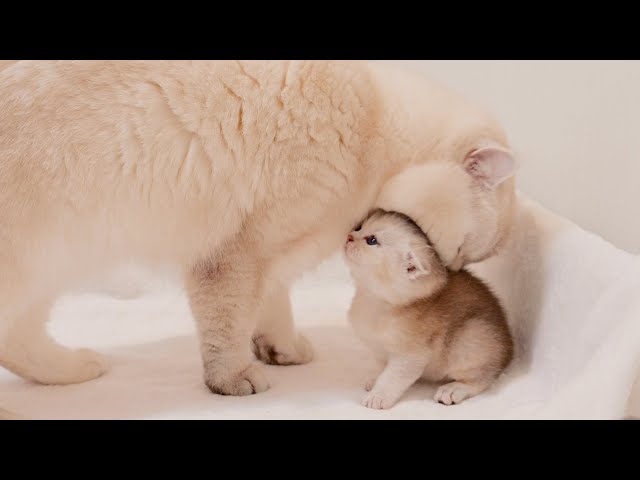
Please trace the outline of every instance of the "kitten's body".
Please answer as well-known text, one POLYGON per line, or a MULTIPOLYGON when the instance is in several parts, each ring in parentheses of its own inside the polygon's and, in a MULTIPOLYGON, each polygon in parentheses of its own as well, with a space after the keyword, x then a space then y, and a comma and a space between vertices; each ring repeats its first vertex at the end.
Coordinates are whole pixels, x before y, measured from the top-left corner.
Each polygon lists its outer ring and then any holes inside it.
MULTIPOLYGON (((41 383, 74 383, 94 378, 105 370, 104 362, 93 351, 65 349, 48 337, 44 326, 52 303, 62 293, 105 270, 132 259, 149 263, 176 265, 183 270, 194 317, 199 325, 206 384, 217 393, 240 395, 267 389, 267 382, 250 358, 250 339, 259 358, 272 363, 302 363, 312 358, 308 342, 294 332, 287 289, 292 279, 339 248, 344 232, 372 206, 385 181, 408 166, 437 158, 461 163, 469 152, 488 141, 507 146, 503 133, 491 118, 420 79, 380 65, 345 62, 224 61, 178 62, 24 62, 13 63, 0 70, 0 365, 41 383)), ((505 196, 494 213, 508 226, 514 189, 512 183, 501 188, 505 196)))
POLYGON ((467 271, 452 272, 446 269, 427 241, 407 227, 408 220, 392 213, 379 210, 367 219, 359 230, 352 233, 346 246, 347 257, 356 285, 356 292, 349 311, 349 318, 355 332, 372 350, 383 368, 378 378, 368 382, 365 388, 370 391, 362 403, 371 408, 390 408, 417 379, 423 378, 433 382, 446 382, 436 393, 436 400, 447 405, 458 403, 485 390, 509 364, 513 355, 513 343, 504 312, 498 300, 486 285, 467 271), (376 238, 376 245, 362 245, 371 235, 376 238))
MULTIPOLYGON (((392 305, 365 290, 357 289, 349 315, 353 327, 358 336, 373 350, 378 361, 386 365, 390 358, 405 357, 424 358, 427 362, 420 377, 428 381, 440 383, 459 382, 480 383, 475 390, 475 395, 488 386, 509 363, 512 353, 511 339, 503 311, 496 299, 482 282, 466 271, 450 272, 445 285, 436 293, 406 305, 392 305)), ((459 397, 450 400, 444 398, 450 387, 437 391, 436 400, 455 404, 464 399, 459 397)), ((388 406, 382 401, 380 406, 388 406)), ((368 398, 372 404, 376 401, 368 398)))

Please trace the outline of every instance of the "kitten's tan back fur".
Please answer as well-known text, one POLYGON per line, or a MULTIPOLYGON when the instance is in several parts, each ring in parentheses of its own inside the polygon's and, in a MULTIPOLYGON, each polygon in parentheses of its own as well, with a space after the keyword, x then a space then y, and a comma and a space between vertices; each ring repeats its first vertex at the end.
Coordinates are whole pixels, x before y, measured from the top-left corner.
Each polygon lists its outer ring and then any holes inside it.
MULTIPOLYGON (((481 367, 488 378, 493 378, 507 367, 513 356, 513 342, 504 311, 499 301, 486 284, 465 270, 455 272, 448 272, 446 283, 438 292, 409 304, 395 307, 392 311, 400 320, 405 337, 407 350, 427 347, 436 351, 435 357, 442 360, 437 370, 443 372, 449 371, 453 364, 455 371, 450 373, 448 377, 463 380, 465 369, 474 372, 481 367)), ((436 374, 432 379, 436 381, 444 380, 442 375, 438 379, 436 374)))

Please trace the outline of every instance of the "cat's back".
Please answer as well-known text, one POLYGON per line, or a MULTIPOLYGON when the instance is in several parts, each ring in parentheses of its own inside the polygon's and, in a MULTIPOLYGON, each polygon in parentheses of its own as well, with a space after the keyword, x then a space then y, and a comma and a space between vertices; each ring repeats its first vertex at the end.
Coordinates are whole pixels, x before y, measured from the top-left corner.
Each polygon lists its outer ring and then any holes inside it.
MULTIPOLYGON (((372 156, 365 154, 376 106, 368 71, 360 62, 285 61, 19 61, 0 68, 0 241, 17 243, 18 237, 53 237, 71 231, 81 245, 98 244, 99 239, 119 249, 157 257, 175 256, 175 249, 186 257, 210 250, 249 221, 269 234, 263 224, 271 221, 259 212, 276 209, 291 220, 292 239, 308 223, 326 213, 338 195, 346 196, 364 176, 361 163, 372 156), (174 237, 180 231, 184 242, 161 242, 155 239, 174 237)), ((283 238, 283 227, 274 220, 273 237, 283 238)))
POLYGON ((27 169, 38 176, 46 166, 48 178, 55 168, 68 167, 67 176, 73 176, 74 170, 69 167, 89 163, 100 169, 133 161, 152 161, 157 164, 183 154, 183 148, 195 135, 200 143, 198 149, 218 163, 226 162, 227 169, 242 170, 240 163, 259 163, 274 162, 280 158, 298 158, 303 150, 310 151, 309 158, 317 158, 323 150, 331 150, 331 155, 349 150, 358 152, 362 149, 363 125, 375 109, 375 102, 362 100, 374 97, 368 71, 361 62, 219 61, 20 61, 5 65, 0 72, 0 176, 18 175, 16 169, 31 163, 27 169))
POLYGON ((493 319, 498 323, 507 321, 504 310, 497 296, 486 283, 466 270, 461 270, 457 272, 449 272, 447 283, 440 293, 427 301, 434 308, 458 317, 469 318, 480 316, 493 319))
MULTIPOLYGON (((207 83, 197 77, 207 75, 212 79, 224 72, 225 66, 224 62, 207 62, 198 67, 187 61, 20 61, 10 64, 0 71, 0 124, 4 134, 0 140, 3 151, 12 146, 20 153, 26 153, 30 145, 40 146, 41 153, 50 152, 57 145, 65 143, 81 144, 91 138, 92 143, 98 145, 105 141, 119 141, 118 129, 125 129, 142 119, 150 122, 150 127, 160 124, 166 111, 159 108, 159 103, 168 101, 168 91, 172 86, 179 85, 184 89, 182 101, 189 103, 189 97, 197 97, 198 92, 207 88, 207 83)), ((137 133, 141 140, 145 138, 146 131, 142 130, 137 133)))
MULTIPOLYGON (((134 150, 133 143, 143 143, 152 125, 161 121, 158 117, 162 112, 156 108, 158 92, 153 82, 166 70, 171 70, 171 62, 109 61, 19 61, 4 68, 0 73, 0 177, 21 177, 20 170, 29 170, 35 187, 41 176, 46 177, 48 186, 53 186, 57 179, 56 174, 66 167, 66 178, 73 178, 75 170, 71 167, 79 168, 90 163, 96 173, 109 166, 118 150, 124 158, 134 150), (135 130, 135 126, 142 125, 144 120, 149 121, 149 127, 135 130)), ((87 172, 80 170, 79 174, 85 176, 87 172)), ((173 70, 180 71, 175 64, 173 70)))
POLYGON ((407 337, 411 344, 421 343, 434 351, 439 362, 434 369, 445 369, 450 354, 454 345, 460 346, 462 352, 470 352, 469 348, 473 348, 474 355, 484 352, 494 352, 499 359, 499 363, 506 365, 513 355, 513 343, 505 312, 498 298, 487 284, 467 271, 463 270, 457 272, 449 272, 447 284, 437 293, 402 308, 399 317, 404 319, 405 331, 410 333, 407 337))
POLYGON ((435 331, 437 337, 445 337, 453 332, 458 331, 470 322, 478 321, 489 326, 491 330, 496 330, 500 336, 508 335, 508 326, 505 312, 499 300, 487 284, 466 270, 461 270, 457 272, 448 272, 448 281, 437 293, 414 302, 398 309, 398 315, 405 318, 413 331, 420 332, 419 336, 432 336, 435 331))

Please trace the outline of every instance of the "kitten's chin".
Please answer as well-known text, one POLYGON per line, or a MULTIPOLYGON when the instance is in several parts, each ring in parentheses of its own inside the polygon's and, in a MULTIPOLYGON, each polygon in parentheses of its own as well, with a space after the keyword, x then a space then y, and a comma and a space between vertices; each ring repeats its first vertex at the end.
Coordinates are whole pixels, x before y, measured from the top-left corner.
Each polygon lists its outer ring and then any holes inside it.
POLYGON ((346 262, 349 266, 356 265, 357 263, 355 260, 353 251, 349 246, 349 244, 346 244, 343 249, 343 255, 346 262))
POLYGON ((356 275, 360 272, 359 265, 355 262, 348 258, 344 260, 352 274, 356 275))
POLYGON ((349 254, 345 251, 344 253, 343 251, 343 256, 345 263, 347 266, 352 276, 356 274, 357 274, 357 265, 353 260, 349 254))

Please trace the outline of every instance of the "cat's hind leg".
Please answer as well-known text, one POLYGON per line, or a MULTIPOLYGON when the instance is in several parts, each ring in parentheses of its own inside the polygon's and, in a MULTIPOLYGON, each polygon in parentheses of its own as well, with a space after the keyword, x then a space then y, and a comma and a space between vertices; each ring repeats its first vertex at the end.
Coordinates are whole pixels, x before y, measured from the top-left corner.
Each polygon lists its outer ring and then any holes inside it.
POLYGON ((364 397, 361 403, 365 406, 372 409, 386 409, 391 408, 412 385, 420 378, 423 373, 428 361, 425 355, 406 355, 404 356, 392 356, 389 360, 385 368, 378 377, 368 394, 364 397))
POLYGON ((0 421, 3 420, 24 420, 27 418, 20 416, 20 415, 10 411, 4 409, 0 407, 0 421))
POLYGON ((257 326, 252 338, 252 349, 257 358, 266 364, 283 365, 305 364, 313 359, 313 349, 308 339, 295 330, 288 288, 281 285, 271 287, 271 292, 264 300, 259 310, 257 326))
POLYGON ((470 320, 458 334, 452 345, 447 359, 448 363, 447 377, 452 381, 439 387, 433 400, 445 405, 454 405, 483 392, 491 386, 501 373, 509 362, 512 354, 512 344, 501 335, 502 330, 496 329, 495 324, 487 322, 484 318, 476 318, 470 320))
POLYGON ((475 379, 471 381, 453 381, 440 386, 436 392, 434 399, 437 402, 446 405, 452 405, 461 403, 464 400, 477 395, 487 389, 491 384, 491 380, 487 379, 475 379))
POLYGON ((52 304, 51 300, 32 303, 29 307, 14 311, 0 304, 0 365, 23 378, 43 384, 68 384, 79 383, 94 379, 106 372, 107 368, 106 361, 97 353, 88 349, 73 349, 60 345, 47 333, 46 325, 52 304))

